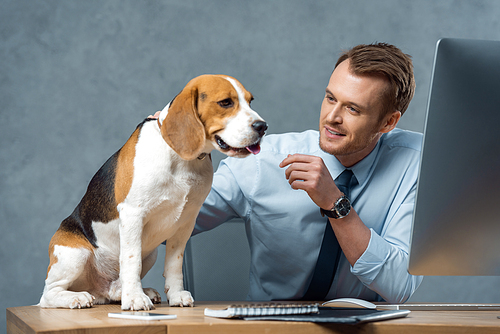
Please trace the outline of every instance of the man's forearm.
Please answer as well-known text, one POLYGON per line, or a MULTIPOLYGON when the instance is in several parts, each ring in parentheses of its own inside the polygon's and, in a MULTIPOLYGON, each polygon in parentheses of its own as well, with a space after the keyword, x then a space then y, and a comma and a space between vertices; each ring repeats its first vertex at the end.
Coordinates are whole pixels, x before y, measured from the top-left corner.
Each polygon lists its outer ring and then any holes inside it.
POLYGON ((370 231, 364 224, 356 212, 353 207, 348 216, 338 219, 331 218, 329 219, 336 237, 343 252, 352 267, 366 250, 370 241, 370 231))

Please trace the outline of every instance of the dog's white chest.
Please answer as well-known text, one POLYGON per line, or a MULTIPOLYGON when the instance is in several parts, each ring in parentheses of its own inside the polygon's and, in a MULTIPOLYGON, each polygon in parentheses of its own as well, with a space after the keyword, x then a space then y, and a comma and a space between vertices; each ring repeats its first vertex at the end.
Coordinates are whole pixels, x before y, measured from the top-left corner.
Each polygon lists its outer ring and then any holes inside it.
POLYGON ((131 203, 152 209, 165 202, 172 202, 182 203, 188 195, 190 200, 204 200, 203 196, 208 194, 212 180, 213 168, 209 159, 187 161, 180 158, 164 141, 152 122, 145 124, 136 146, 136 154, 134 162, 133 184, 125 201, 131 203), (190 194, 194 188, 196 192, 190 194))

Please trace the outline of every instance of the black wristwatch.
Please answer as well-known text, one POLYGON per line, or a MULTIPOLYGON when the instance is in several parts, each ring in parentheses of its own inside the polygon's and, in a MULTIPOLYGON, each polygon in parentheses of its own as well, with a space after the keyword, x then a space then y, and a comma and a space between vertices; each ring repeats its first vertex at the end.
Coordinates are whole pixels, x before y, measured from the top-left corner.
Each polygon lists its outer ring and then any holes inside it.
POLYGON ((323 216, 325 215, 330 218, 338 219, 346 217, 349 213, 351 209, 351 204, 349 199, 344 195, 338 199, 331 210, 325 210, 322 208, 320 208, 320 212, 321 212, 323 216))

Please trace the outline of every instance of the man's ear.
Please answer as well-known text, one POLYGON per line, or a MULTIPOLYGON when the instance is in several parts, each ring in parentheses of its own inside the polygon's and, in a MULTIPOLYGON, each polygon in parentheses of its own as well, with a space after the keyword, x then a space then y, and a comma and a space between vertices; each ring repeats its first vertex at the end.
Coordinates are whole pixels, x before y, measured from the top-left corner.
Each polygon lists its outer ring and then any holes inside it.
POLYGON ((184 160, 191 160, 199 156, 202 152, 205 142, 205 130, 203 125, 198 116, 197 107, 198 91, 196 87, 186 88, 176 96, 170 105, 168 113, 163 122, 161 128, 161 133, 164 139, 171 148, 184 160))
POLYGON ((401 117, 401 112, 399 111, 394 111, 394 112, 384 118, 380 132, 383 133, 387 133, 391 131, 395 128, 401 117))

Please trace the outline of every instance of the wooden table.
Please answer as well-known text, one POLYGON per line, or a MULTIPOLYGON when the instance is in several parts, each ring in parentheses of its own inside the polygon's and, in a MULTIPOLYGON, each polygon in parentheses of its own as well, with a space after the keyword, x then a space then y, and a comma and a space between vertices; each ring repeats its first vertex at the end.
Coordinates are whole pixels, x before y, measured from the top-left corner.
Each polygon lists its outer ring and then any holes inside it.
POLYGON ((90 334, 103 333, 191 333, 333 333, 434 333, 438 334, 449 333, 500 333, 500 326, 499 311, 413 311, 408 317, 404 318, 356 325, 321 324, 271 321, 248 321, 233 319, 222 319, 206 317, 203 314, 205 307, 215 308, 229 305, 229 302, 196 302, 196 306, 192 308, 174 308, 164 304, 158 305, 153 312, 158 313, 177 314, 176 320, 143 321, 108 318, 108 312, 120 312, 120 305, 98 305, 88 309, 75 310, 61 309, 43 309, 37 306, 14 307, 7 309, 7 333, 69 333, 73 334, 82 333, 90 334))

